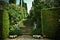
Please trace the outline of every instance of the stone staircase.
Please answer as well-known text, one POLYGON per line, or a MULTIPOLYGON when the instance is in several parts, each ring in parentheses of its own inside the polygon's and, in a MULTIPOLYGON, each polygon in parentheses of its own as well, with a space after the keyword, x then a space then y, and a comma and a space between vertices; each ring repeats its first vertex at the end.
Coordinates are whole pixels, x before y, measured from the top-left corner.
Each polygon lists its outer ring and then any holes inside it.
POLYGON ((31 31, 31 28, 27 27, 24 27, 23 29, 22 27, 23 35, 29 35, 31 31))

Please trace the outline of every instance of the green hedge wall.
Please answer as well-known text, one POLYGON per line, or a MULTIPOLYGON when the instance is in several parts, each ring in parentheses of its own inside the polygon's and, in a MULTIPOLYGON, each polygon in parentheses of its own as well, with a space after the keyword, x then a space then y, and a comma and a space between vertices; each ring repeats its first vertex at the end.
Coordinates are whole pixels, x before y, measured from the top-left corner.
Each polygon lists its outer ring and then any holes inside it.
POLYGON ((3 25, 2 34, 2 38, 7 38, 9 34, 9 18, 8 11, 6 10, 4 10, 3 17, 3 25))
POLYGON ((56 30, 58 27, 58 15, 60 12, 60 7, 56 8, 54 8, 42 9, 41 16, 42 23, 42 27, 43 31, 42 29, 43 34, 49 37, 50 38, 54 38, 56 31, 56 30))

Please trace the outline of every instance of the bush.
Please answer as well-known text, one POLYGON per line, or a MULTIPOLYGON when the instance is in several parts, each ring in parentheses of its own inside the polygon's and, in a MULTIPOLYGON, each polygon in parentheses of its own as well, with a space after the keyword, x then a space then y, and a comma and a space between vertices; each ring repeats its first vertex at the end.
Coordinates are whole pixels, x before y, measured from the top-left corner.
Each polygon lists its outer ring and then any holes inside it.
POLYGON ((8 11, 6 10, 4 10, 3 17, 3 25, 2 34, 2 38, 7 38, 9 35, 9 18, 8 11))
POLYGON ((31 32, 31 35, 41 35, 42 33, 41 34, 41 29, 39 28, 35 28, 37 29, 33 29, 31 32))
POLYGON ((58 26, 58 21, 59 17, 58 19, 58 14, 60 14, 60 8, 50 8, 46 9, 43 9, 42 12, 42 16, 41 14, 42 18, 42 20, 41 18, 42 22, 43 34, 48 36, 50 38, 54 38, 55 36, 56 30, 58 26))
POLYGON ((20 35, 22 35, 22 30, 15 29, 14 32, 15 34, 19 36, 20 35))
POLYGON ((19 30, 13 26, 11 26, 10 29, 9 35, 19 35, 17 36, 22 35, 22 30, 21 29, 19 30))
POLYGON ((10 26, 9 31, 9 35, 13 35, 14 34, 14 30, 15 30, 14 26, 10 26))

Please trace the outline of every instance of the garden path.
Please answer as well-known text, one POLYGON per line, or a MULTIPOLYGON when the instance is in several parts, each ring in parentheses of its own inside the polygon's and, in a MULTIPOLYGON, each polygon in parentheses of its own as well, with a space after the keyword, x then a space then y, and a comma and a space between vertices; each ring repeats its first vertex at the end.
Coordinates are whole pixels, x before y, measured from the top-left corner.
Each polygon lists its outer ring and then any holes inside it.
POLYGON ((14 39, 5 39, 8 40, 51 40, 49 39, 35 39, 28 35, 23 35, 21 36, 20 36, 14 39))

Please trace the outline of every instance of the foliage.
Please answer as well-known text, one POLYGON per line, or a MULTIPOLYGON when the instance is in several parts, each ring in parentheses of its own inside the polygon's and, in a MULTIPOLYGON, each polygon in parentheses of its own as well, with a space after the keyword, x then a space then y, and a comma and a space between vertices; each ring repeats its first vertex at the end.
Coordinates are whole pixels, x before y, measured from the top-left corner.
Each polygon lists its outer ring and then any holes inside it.
POLYGON ((26 18, 27 17, 27 13, 25 8, 23 7, 18 6, 14 4, 9 4, 9 8, 8 9, 10 22, 10 26, 13 26, 11 27, 10 28, 10 33, 8 34, 12 35, 16 34, 14 35, 21 35, 22 34, 22 30, 20 30, 16 29, 14 25, 19 23, 21 20, 26 18))
POLYGON ((15 26, 10 26, 10 30, 9 35, 18 35, 18 36, 22 35, 22 31, 19 27, 19 29, 15 28, 15 26))
POLYGON ((39 30, 32 30, 32 34, 34 34, 34 33, 36 34, 41 31, 44 36, 44 34, 47 35, 48 37, 52 37, 56 35, 54 33, 56 32, 56 28, 58 27, 56 25, 57 25, 57 21, 56 20, 58 19, 57 14, 59 11, 58 11, 58 8, 54 9, 54 7, 56 7, 59 6, 59 3, 55 0, 54 1, 51 1, 51 0, 45 0, 45 1, 41 1, 41 0, 39 0, 33 4, 34 4, 30 12, 30 19, 33 20, 33 23, 34 21, 37 22, 37 28, 36 29, 42 29, 40 31, 39 30), (45 9, 41 12, 42 9, 45 9), (34 32, 38 31, 37 33, 34 32), (54 1, 56 1, 55 3, 54 1), (49 8, 51 8, 50 10, 49 8), (58 5, 57 4, 58 3, 58 5), (34 9, 32 10, 32 9, 34 9), (54 14, 54 13, 56 13, 54 14), (39 22, 41 22, 39 23, 39 22), (43 27, 41 28, 41 27, 43 27), (47 8, 48 8, 48 9, 47 8), (47 9, 47 10, 46 9, 47 9), (39 25, 40 25, 40 26, 39 25))
POLYGON ((60 8, 50 8, 52 9, 49 8, 47 9, 43 9, 42 12, 42 27, 43 31, 42 29, 44 35, 46 35, 50 38, 56 37, 54 36, 57 34, 55 34, 58 27, 58 22, 59 18, 58 20, 58 15, 60 12, 59 13, 60 9, 60 8))
POLYGON ((45 2, 39 1, 34 5, 35 6, 31 8, 34 10, 31 10, 30 15, 30 19, 34 22, 32 23, 36 22, 37 26, 36 25, 36 30, 31 30, 33 31, 32 35, 33 33, 36 34, 41 34, 41 30, 37 30, 40 29, 41 29, 41 9, 46 8, 46 5, 43 3, 45 2))
MULTIPOLYGON (((37 22, 37 29, 40 28, 42 32, 43 29, 41 29, 42 25, 41 27, 42 23, 42 19, 43 20, 45 19, 40 18, 46 16, 44 15, 42 17, 41 13, 43 12, 41 12, 42 9, 51 8, 55 7, 54 3, 55 5, 55 2, 54 1, 48 0, 43 1, 39 0, 36 2, 35 2, 30 12, 30 20, 34 21, 32 22, 37 22), (32 11, 32 9, 33 9, 33 10, 32 11)), ((53 15, 51 12, 51 17, 53 15)), ((50 15, 46 14, 47 16, 46 17, 50 15)), ((33 34, 35 32, 34 30, 33 34)), ((44 23, 46 22, 45 20, 44 23)), ((52 19, 54 19, 53 17, 52 19)), ((38 31, 40 30, 36 30, 38 31)), ((43 13, 44 14, 44 11, 43 13)), ((49 18, 49 20, 50 20, 50 19, 49 18)), ((54 23, 54 22, 53 21, 53 23, 54 23)), ((53 25, 53 24, 52 23, 52 25, 53 25)), ((37 32, 37 33, 38 33, 39 32, 37 32)))
POLYGON ((35 28, 37 29, 32 29, 31 34, 32 35, 42 35, 41 29, 39 28, 35 28))
POLYGON ((16 0, 9 0, 9 3, 13 3, 16 4, 16 0))
POLYGON ((24 7, 21 8, 21 7, 14 4, 10 4, 9 7, 8 12, 9 12, 10 24, 13 25, 17 23, 24 18, 28 17, 27 16, 27 15, 26 11, 24 7))
POLYGON ((8 11, 6 10, 4 10, 3 17, 3 24, 2 35, 3 38, 7 38, 9 34, 9 18, 8 11))

